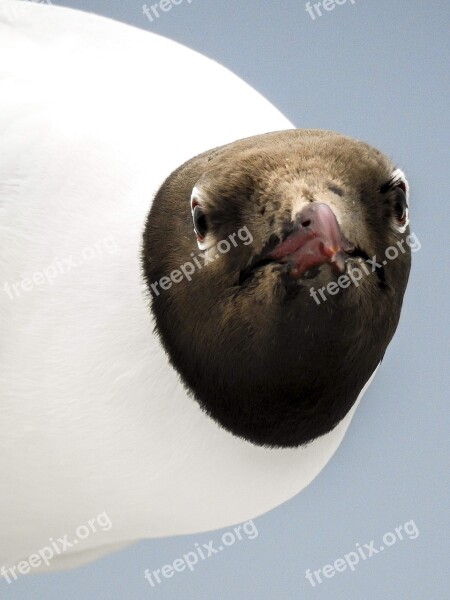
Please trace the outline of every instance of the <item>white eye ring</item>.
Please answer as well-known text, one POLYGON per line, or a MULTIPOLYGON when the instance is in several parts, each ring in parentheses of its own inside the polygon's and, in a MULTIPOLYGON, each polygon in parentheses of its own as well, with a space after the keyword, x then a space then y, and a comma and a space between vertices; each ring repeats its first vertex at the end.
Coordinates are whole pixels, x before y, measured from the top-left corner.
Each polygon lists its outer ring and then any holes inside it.
POLYGON ((404 188, 407 205, 409 209, 409 188, 410 190, 409 184, 404 173, 401 169, 396 169, 392 174, 391 179, 391 183, 392 187, 397 187, 402 184, 404 188))
POLYGON ((405 222, 401 225, 394 225, 395 229, 401 233, 403 233, 405 232, 407 227, 408 227, 409 221, 409 211, 410 210, 406 209, 405 218, 405 222))
POLYGON ((406 200, 406 204, 405 221, 402 225, 394 226, 397 231, 404 233, 409 223, 409 184, 404 173, 401 169, 397 168, 392 174, 391 181, 391 188, 400 187, 404 190, 406 200))

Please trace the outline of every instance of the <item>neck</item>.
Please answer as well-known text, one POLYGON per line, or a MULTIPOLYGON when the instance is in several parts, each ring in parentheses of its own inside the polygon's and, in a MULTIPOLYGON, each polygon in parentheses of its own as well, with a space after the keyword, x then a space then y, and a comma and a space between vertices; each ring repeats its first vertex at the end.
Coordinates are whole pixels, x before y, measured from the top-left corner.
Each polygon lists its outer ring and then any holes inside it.
POLYGON ((385 333, 390 322, 383 323, 380 315, 372 313, 371 320, 366 320, 366 312, 343 306, 331 311, 331 303, 318 306, 310 301, 302 304, 303 312, 298 316, 282 307, 289 317, 285 320, 251 310, 239 311, 239 305, 233 304, 237 316, 231 321, 227 317, 228 311, 218 303, 214 309, 212 305, 196 312, 196 318, 182 320, 190 323, 190 331, 175 328, 156 311, 157 324, 164 343, 174 365, 205 411, 231 432, 259 445, 280 446, 299 446, 329 432, 339 423, 355 402, 359 393, 381 360, 390 337, 385 333))

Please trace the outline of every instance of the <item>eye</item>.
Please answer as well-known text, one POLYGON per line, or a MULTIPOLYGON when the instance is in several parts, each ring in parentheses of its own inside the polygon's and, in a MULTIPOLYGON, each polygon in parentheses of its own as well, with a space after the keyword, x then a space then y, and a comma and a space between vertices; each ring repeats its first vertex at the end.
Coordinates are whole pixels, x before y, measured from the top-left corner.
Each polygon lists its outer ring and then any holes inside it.
POLYGON ((396 189, 396 198, 394 206, 394 215, 398 225, 401 226, 405 226, 407 222, 408 216, 408 209, 405 191, 400 184, 396 189))
POLYGON ((202 207, 198 204, 193 206, 192 215, 195 232, 199 241, 203 241, 207 233, 208 229, 208 225, 206 216, 202 207))
POLYGON ((380 188, 380 193, 392 195, 392 205, 393 225, 396 230, 402 233, 406 230, 409 222, 409 186, 404 173, 400 169, 396 169, 392 174, 390 179, 380 188))

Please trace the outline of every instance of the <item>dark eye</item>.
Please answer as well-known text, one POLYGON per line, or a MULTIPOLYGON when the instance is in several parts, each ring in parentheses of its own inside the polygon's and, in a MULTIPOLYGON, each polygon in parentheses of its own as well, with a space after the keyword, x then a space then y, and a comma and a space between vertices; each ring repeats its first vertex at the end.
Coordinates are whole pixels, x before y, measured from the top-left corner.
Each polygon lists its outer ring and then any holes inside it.
POLYGON ((402 186, 398 186, 396 189, 396 197, 394 205, 394 215, 399 225, 405 225, 407 218, 407 204, 406 195, 404 190, 402 186))
POLYGON ((208 230, 208 225, 207 221, 206 216, 201 206, 197 204, 193 210, 193 222, 195 231, 199 241, 202 241, 206 235, 208 230))

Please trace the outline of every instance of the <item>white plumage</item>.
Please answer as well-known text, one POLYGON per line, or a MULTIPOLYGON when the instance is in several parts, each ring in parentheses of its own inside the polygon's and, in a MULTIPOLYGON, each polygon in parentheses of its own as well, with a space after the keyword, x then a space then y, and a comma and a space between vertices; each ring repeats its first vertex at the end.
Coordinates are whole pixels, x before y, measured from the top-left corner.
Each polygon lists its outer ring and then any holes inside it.
POLYGON ((261 96, 223 67, 167 39, 101 18, 66 9, 9 0, 0 0, 0 480, 3 486, 0 501, 0 565, 15 564, 46 545, 49 538, 67 534, 105 510, 113 523, 110 530, 88 537, 72 551, 55 558, 50 568, 72 567, 142 538, 197 532, 228 526, 260 515, 297 494, 320 472, 341 442, 354 409, 334 431, 305 448, 269 450, 235 438, 208 418, 185 392, 155 336, 140 267, 140 248, 143 225, 157 187, 176 166, 199 152, 245 136, 291 127, 290 123, 261 96))

